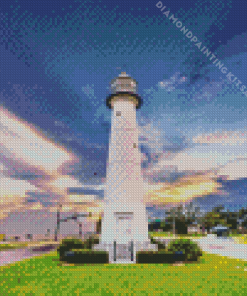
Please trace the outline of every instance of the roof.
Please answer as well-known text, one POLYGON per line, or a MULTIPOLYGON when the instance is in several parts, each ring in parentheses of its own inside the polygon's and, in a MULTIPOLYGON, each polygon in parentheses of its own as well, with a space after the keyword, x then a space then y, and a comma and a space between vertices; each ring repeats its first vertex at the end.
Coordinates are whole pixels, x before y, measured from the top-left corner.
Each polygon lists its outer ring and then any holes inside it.
POLYGON ((212 227, 212 229, 217 230, 226 230, 230 227, 220 226, 216 226, 218 227, 212 227))

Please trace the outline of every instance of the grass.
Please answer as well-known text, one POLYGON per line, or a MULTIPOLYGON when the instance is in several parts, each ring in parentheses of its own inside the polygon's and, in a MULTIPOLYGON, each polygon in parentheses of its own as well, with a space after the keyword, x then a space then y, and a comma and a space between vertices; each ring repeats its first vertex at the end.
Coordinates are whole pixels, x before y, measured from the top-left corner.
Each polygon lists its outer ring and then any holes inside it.
POLYGON ((172 234, 164 232, 149 232, 149 235, 153 237, 160 237, 173 238, 177 237, 175 238, 201 238, 207 236, 205 233, 205 235, 199 234, 182 234, 178 235, 178 234, 175 236, 172 234))
POLYGON ((0 251, 15 249, 20 249, 25 248, 29 246, 34 246, 41 245, 39 246, 46 244, 52 243, 53 242, 45 241, 38 241, 34 242, 36 241, 32 242, 13 242, 6 244, 0 244, 0 251))
POLYGON ((25 243, 20 244, 22 243, 18 244, 8 244, 0 245, 0 251, 15 249, 18 249, 25 248, 29 245, 25 243))
POLYGON ((240 234, 238 235, 233 235, 231 236, 236 243, 243 244, 247 244, 247 236, 245 233, 244 235, 240 234))
POLYGON ((210 254, 204 252, 199 263, 188 264, 181 266, 174 266, 166 264, 129 264, 77 265, 61 265, 56 251, 46 255, 39 256, 13 264, 0 267, 0 295, 38 295, 42 296, 59 295, 63 296, 72 295, 185 295, 247 295, 247 261, 232 259, 226 257, 210 254))
MULTIPOLYGON (((175 236, 173 234, 165 232, 149 232, 149 235, 153 237, 160 237, 175 238, 175 236)), ((200 234, 178 234, 177 233, 176 238, 201 238, 207 236, 207 234, 204 235, 200 234)), ((229 234, 229 237, 238 238, 245 240, 247 243, 247 234, 229 234)))

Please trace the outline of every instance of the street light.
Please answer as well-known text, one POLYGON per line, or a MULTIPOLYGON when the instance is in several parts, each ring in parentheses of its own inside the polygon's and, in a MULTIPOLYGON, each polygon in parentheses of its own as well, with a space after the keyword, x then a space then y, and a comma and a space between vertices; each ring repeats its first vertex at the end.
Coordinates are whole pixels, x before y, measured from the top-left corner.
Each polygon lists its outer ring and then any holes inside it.
POLYGON ((82 221, 80 221, 79 220, 80 218, 84 217, 92 217, 92 213, 91 212, 87 213, 77 214, 79 213, 74 213, 74 215, 67 217, 63 219, 60 218, 60 210, 59 208, 62 208, 62 205, 60 204, 57 213, 57 226, 55 230, 55 242, 56 240, 57 242, 60 229, 60 223, 63 222, 67 222, 69 220, 77 220, 77 222, 79 221, 79 234, 81 238, 82 236, 82 221))
POLYGON ((61 221, 60 216, 60 209, 58 208, 62 208, 62 204, 59 204, 57 211, 57 226, 55 230, 55 241, 57 242, 60 229, 60 219, 61 221))

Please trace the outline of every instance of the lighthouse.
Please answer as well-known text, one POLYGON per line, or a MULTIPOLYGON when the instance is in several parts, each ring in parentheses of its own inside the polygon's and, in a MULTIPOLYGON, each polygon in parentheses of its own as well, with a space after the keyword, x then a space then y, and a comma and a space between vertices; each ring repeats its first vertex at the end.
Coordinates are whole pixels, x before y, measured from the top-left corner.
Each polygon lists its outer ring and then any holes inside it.
POLYGON ((95 249, 108 250, 110 263, 136 263, 136 252, 139 250, 157 250, 156 245, 150 244, 150 240, 148 234, 148 219, 144 202, 144 187, 143 178, 141 172, 141 154, 138 143, 138 129, 136 121, 136 110, 141 108, 142 100, 137 93, 137 82, 123 71, 119 76, 111 81, 111 94, 107 97, 106 104, 111 111, 111 131, 109 145, 109 155, 106 176, 106 186, 104 198, 104 213, 102 219, 101 237, 99 245, 95 245, 95 249))

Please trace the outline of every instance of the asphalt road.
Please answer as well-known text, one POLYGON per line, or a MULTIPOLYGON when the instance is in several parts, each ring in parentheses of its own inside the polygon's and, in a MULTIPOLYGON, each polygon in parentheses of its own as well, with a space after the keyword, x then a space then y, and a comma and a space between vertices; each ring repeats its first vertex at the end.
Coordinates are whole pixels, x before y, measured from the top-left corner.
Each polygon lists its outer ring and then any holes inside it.
POLYGON ((18 249, 12 250, 0 251, 0 266, 2 266, 17 262, 22 261, 22 260, 31 258, 35 256, 39 256, 44 254, 48 254, 49 252, 54 251, 55 247, 53 250, 43 251, 38 251, 34 252, 27 248, 23 249, 18 249))

